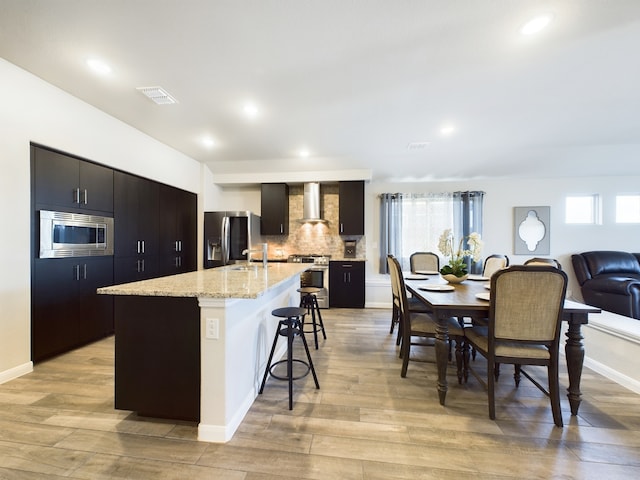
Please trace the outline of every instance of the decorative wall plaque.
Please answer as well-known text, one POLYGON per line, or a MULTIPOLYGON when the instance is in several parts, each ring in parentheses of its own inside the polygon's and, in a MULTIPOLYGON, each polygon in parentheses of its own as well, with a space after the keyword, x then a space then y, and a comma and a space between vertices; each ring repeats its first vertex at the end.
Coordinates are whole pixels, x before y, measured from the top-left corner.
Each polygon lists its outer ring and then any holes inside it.
POLYGON ((546 206, 536 206, 534 207, 514 207, 514 253, 517 255, 550 255, 550 207, 546 206))

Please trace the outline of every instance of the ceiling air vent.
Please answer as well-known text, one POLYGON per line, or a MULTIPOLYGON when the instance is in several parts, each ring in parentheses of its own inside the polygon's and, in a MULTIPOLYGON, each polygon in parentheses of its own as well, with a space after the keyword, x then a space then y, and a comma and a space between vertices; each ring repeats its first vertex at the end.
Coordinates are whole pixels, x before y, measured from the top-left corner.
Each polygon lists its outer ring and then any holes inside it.
POLYGON ((178 103, 176 99, 173 97, 165 90, 162 87, 156 86, 152 87, 139 87, 135 89, 140 92, 157 104, 162 105, 178 103))
POLYGON ((422 150, 426 149, 430 142, 412 142, 407 145, 407 150, 409 151, 413 151, 422 150))

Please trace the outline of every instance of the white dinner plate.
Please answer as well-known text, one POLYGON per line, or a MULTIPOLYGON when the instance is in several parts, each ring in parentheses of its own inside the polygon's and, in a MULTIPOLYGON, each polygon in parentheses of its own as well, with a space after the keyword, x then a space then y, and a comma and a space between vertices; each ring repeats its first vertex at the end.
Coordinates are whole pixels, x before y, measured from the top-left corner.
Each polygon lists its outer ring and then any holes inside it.
POLYGON ((416 272, 414 273, 425 275, 438 275, 439 273, 438 271, 428 270, 416 270, 416 272))
POLYGON ((480 292, 482 293, 478 293, 474 296, 479 299, 489 301, 490 299, 490 292, 480 292))
POLYGON ((468 280, 485 281, 490 280, 490 278, 481 275, 473 274, 469 274, 468 279, 468 280))
POLYGON ((431 284, 433 285, 429 285, 418 287, 420 290, 433 291, 451 291, 455 290, 453 286, 452 285, 442 284, 431 284))
POLYGON ((404 277, 407 280, 428 280, 428 277, 427 277, 423 275, 408 275, 404 277))

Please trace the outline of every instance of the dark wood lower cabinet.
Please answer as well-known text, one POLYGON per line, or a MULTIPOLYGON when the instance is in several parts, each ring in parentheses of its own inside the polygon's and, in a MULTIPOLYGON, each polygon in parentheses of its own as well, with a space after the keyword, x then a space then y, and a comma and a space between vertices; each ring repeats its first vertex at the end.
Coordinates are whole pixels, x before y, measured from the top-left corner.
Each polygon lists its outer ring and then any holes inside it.
POLYGON ((199 421, 200 413, 200 310, 196 298, 116 296, 114 300, 115 306, 115 408, 134 411, 144 416, 193 421, 199 421))
POLYGON ((353 308, 364 308, 365 302, 365 263, 361 261, 330 261, 329 270, 329 299, 330 307, 353 308))
POLYGON ((96 294, 96 288, 113 284, 113 256, 99 257, 60 258, 56 259, 36 259, 34 263, 32 289, 32 359, 36 362, 70 350, 113 333, 113 298, 96 294))

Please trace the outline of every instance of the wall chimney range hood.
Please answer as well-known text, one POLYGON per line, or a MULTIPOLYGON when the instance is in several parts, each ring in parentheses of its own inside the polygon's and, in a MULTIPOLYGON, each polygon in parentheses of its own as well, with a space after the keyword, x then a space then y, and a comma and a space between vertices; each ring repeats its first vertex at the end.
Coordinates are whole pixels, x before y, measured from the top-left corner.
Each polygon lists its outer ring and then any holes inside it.
POLYGON ((303 217, 300 221, 300 223, 327 223, 327 221, 321 218, 321 203, 320 182, 309 182, 304 184, 303 207, 303 217))

